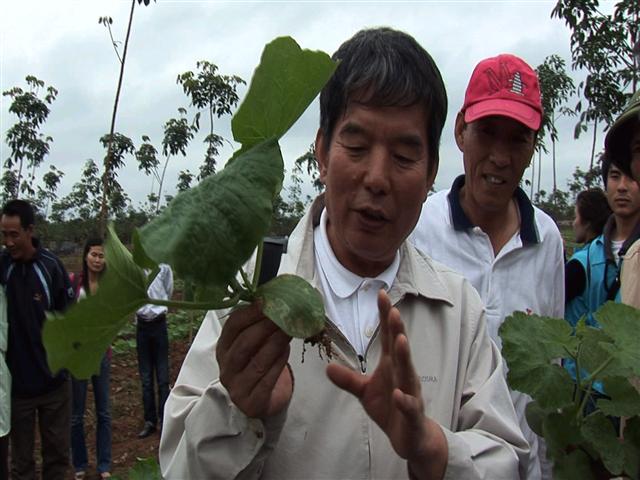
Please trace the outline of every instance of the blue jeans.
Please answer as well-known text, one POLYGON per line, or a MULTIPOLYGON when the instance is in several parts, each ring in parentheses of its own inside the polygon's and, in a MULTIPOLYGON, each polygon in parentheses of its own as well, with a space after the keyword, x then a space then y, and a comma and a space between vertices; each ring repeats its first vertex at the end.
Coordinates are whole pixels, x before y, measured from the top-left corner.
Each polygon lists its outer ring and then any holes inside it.
MULTIPOLYGON (((111 471, 111 453, 112 433, 109 392, 110 386, 110 360, 105 353, 101 362, 99 375, 93 375, 91 379, 93 388, 97 421, 96 436, 97 469, 99 473, 111 471)), ((88 380, 77 380, 73 378, 72 383, 72 405, 71 428, 72 461, 75 471, 86 471, 88 463, 88 459, 84 429, 84 418, 88 380)))
POLYGON ((145 422, 149 422, 155 426, 158 422, 162 423, 164 405, 169 393, 168 339, 166 316, 154 321, 143 321, 138 318, 136 339, 139 370, 142 386, 144 417, 145 422), (158 402, 156 407, 154 388, 154 376, 158 389, 158 402))

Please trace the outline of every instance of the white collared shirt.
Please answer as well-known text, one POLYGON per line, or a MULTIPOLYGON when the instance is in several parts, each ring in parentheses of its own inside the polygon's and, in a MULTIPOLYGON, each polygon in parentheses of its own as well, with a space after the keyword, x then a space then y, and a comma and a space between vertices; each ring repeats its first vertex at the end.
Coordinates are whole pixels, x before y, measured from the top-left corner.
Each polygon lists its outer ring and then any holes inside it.
MULTIPOLYGON (((160 269, 157 275, 148 288, 147 294, 151 299, 168 300, 171 298, 173 291, 173 274, 170 266, 166 264, 159 264, 160 269)), ((156 317, 168 311, 167 306, 147 304, 137 310, 137 317, 146 320, 152 320, 156 317)))
POLYGON ((320 224, 314 231, 314 243, 316 270, 318 271, 325 302, 326 315, 342 333, 360 356, 364 357, 367 348, 376 331, 379 321, 377 302, 377 296, 380 289, 389 290, 397 274, 400 262, 399 254, 397 252, 391 265, 383 272, 374 278, 361 277, 346 269, 337 259, 331 247, 326 230, 327 215, 325 208, 321 215, 320 224))

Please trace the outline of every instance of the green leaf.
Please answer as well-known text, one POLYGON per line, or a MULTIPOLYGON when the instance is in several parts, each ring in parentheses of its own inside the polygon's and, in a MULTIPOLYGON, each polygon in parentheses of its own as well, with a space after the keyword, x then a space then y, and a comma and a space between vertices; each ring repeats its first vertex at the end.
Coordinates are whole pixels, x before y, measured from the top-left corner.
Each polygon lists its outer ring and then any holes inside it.
POLYGON ((250 256, 258 243, 268 231, 271 220, 273 199, 280 189, 283 178, 283 160, 276 139, 271 139, 255 146, 243 154, 219 173, 208 177, 195 187, 177 195, 161 215, 141 229, 141 243, 151 259, 170 264, 180 278, 193 281, 200 286, 215 286, 222 289, 226 287, 242 265, 250 256))
POLYGON ((606 368, 596 375, 595 379, 602 380, 610 376, 627 376, 632 372, 619 361, 611 357, 611 353, 604 347, 613 345, 613 340, 601 329, 588 326, 581 320, 578 324, 576 330, 576 336, 581 343, 580 352, 580 363, 581 367, 590 373, 595 373, 597 369, 606 362, 608 363, 606 368))
POLYGON ((619 417, 624 416, 628 417, 640 415, 640 395, 637 390, 633 387, 627 378, 623 377, 611 377, 604 380, 604 390, 610 399, 599 399, 596 406, 601 409, 604 414, 619 417))
POLYGON ((623 447, 625 454, 625 472, 632 478, 640 478, 640 417, 636 417, 627 420, 626 426, 624 432, 624 438, 623 447))
POLYGON ((525 412, 526 419, 529 426, 533 432, 539 436, 543 436, 543 426, 544 418, 550 413, 548 409, 544 409, 535 401, 531 401, 526 405, 525 412))
POLYGON ((614 426, 610 420, 605 417, 605 415, 599 412, 595 412, 587 417, 581 428, 581 432, 583 436, 599 454, 606 468, 613 474, 618 475, 622 472, 624 464, 624 452, 619 443, 614 426))
POLYGON ((509 369, 507 379, 511 388, 531 395, 542 408, 561 408, 572 403, 573 381, 564 368, 552 363, 553 360, 566 356, 566 349, 572 351, 577 348, 577 339, 573 336, 571 326, 564 320, 525 314, 521 312, 514 312, 501 326, 499 332, 502 339, 502 353, 507 362, 509 369))
POLYGON ((554 480, 594 480, 595 478, 591 470, 591 462, 589 457, 584 451, 576 449, 572 451, 567 455, 563 456, 554 462, 553 467, 553 476, 554 480))
MULTIPOLYGON (((148 269, 152 271, 159 269, 157 262, 155 262, 149 257, 145 251, 143 246, 140 240, 140 234, 138 229, 134 229, 132 237, 133 245, 133 249, 132 253, 134 262, 139 266, 144 269, 148 269)), ((154 279, 156 275, 149 275, 150 279, 154 279)))
POLYGON ((98 372, 102 356, 125 323, 132 320, 133 313, 147 302, 145 274, 134 262, 131 255, 115 234, 113 227, 109 226, 107 239, 105 243, 105 256, 108 267, 101 278, 97 293, 80 301, 63 314, 50 314, 43 328, 43 339, 51 371, 55 372, 62 368, 68 368, 77 379, 85 379, 98 372))
POLYGON ((615 345, 603 345, 603 347, 623 365, 631 370, 635 376, 640 376, 640 327, 640 310, 634 308, 623 304, 608 302, 595 313, 596 318, 603 330, 613 341, 615 345))
POLYGON ((546 416, 543 422, 543 429, 544 435, 547 445, 547 455, 555 461, 560 461, 566 456, 567 452, 571 451, 578 445, 585 442, 576 420, 575 410, 572 408, 568 408, 562 411, 553 412, 546 416))
POLYGON ((291 37, 280 37, 265 46, 260 64, 255 70, 248 93, 232 120, 232 129, 235 140, 245 146, 251 146, 271 137, 281 138, 308 107, 335 70, 336 64, 325 52, 302 50, 291 37))
POLYGON ((262 300, 262 306, 264 314, 281 328, 284 332, 293 337, 306 338, 313 336, 321 332, 325 323, 325 316, 322 298, 319 292, 305 280, 295 275, 285 274, 274 278, 257 289, 256 296, 262 300))

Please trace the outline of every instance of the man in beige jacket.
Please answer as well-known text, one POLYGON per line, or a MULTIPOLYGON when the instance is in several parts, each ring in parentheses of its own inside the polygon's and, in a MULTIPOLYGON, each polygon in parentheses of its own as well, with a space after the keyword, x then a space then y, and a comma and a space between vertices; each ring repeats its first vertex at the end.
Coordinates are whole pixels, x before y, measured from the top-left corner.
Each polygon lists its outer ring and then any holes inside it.
POLYGON ((278 273, 296 273, 311 282, 323 295, 333 356, 329 364, 308 347, 303 358, 303 340, 291 339, 261 314, 257 306, 234 310, 227 318, 208 312, 166 404, 159 458, 164 478, 354 479, 359 478, 401 479, 519 479, 529 448, 520 431, 502 372, 501 354, 487 335, 483 305, 475 291, 464 278, 419 253, 406 239, 415 225, 438 168, 438 149, 447 106, 444 84, 432 58, 409 35, 384 28, 361 31, 342 45, 333 57, 341 62, 320 96, 321 118, 315 144, 320 176, 327 189, 293 231, 278 273))

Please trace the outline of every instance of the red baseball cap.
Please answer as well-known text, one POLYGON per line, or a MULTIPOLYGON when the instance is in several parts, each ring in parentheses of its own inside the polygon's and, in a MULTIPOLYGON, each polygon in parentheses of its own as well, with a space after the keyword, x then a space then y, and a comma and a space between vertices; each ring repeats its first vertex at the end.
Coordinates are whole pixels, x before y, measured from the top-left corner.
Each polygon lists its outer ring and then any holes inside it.
POLYGON ((481 61, 474 69, 466 91, 463 108, 465 122, 469 123, 484 117, 496 115, 510 117, 536 131, 540 128, 543 113, 539 83, 536 73, 528 64, 518 57, 510 54, 502 54, 481 61))

